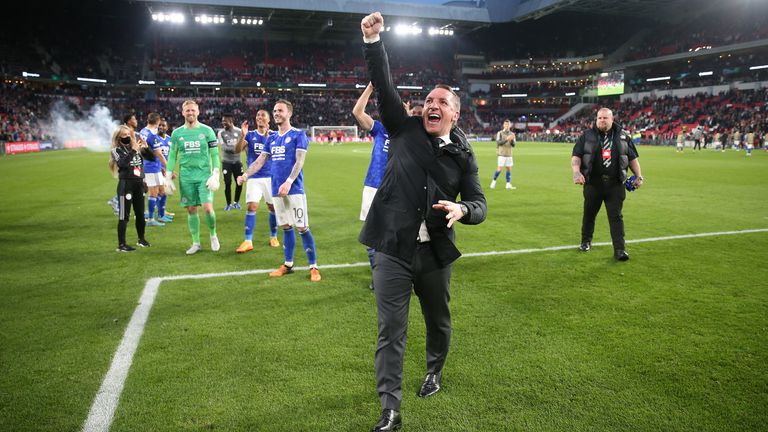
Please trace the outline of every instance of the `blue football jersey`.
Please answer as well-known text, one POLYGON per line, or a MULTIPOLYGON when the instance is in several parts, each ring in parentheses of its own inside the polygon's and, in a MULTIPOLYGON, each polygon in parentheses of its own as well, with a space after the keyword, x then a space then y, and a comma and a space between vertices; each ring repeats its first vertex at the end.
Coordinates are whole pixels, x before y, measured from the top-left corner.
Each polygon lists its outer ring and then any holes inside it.
MULTIPOLYGON (((144 127, 139 133, 142 138, 146 141, 150 149, 154 150, 159 148, 157 142, 156 137, 156 133, 147 127, 144 127)), ((144 159, 144 169, 145 173, 156 173, 161 172, 162 168, 162 162, 156 159, 154 160, 150 160, 144 159)))
POLYGON ((167 134, 164 138, 156 134, 155 139, 157 144, 157 148, 159 148, 166 159, 167 160, 169 156, 170 150, 171 140, 171 136, 167 134))
MULTIPOLYGON (((270 152, 272 161, 272 166, 271 171, 273 195, 277 197, 279 188, 286 180, 289 176, 296 161, 296 150, 308 150, 308 140, 306 134, 301 130, 292 128, 284 134, 277 133, 269 137, 265 150, 270 152)), ((303 179, 303 168, 293 183, 288 194, 304 194, 303 179)))
MULTIPOLYGON (((276 135, 276 131, 269 130, 266 135, 262 135, 258 131, 254 130, 247 133, 245 138, 247 142, 247 163, 249 167, 260 155, 265 149, 268 139, 276 135)), ((267 158, 266 162, 260 170, 248 178, 271 178, 272 161, 271 158, 267 158)))
POLYGON ((364 184, 366 186, 374 188, 378 188, 381 183, 386 168, 388 157, 389 138, 388 133, 380 121, 374 120, 370 133, 373 137, 374 141, 371 158, 364 184))

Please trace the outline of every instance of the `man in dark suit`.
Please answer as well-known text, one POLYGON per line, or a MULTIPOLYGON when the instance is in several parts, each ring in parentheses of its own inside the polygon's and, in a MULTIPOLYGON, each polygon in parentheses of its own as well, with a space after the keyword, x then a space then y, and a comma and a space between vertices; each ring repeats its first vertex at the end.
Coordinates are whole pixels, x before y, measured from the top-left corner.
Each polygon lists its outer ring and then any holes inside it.
POLYGON ((418 394, 422 397, 431 396, 441 389, 442 372, 448 351, 451 334, 451 322, 449 306, 449 287, 452 262, 461 255, 454 243, 453 223, 478 224, 486 218, 486 202, 479 181, 476 158, 462 131, 454 126, 460 111, 460 100, 449 86, 438 85, 426 96, 422 117, 408 117, 391 78, 387 55, 379 36, 383 26, 383 17, 377 12, 364 18, 361 23, 364 40, 364 53, 371 81, 376 91, 381 121, 390 134, 389 159, 385 173, 359 238, 360 242, 376 250, 373 275, 378 312, 378 342, 375 358, 377 388, 383 412, 373 431, 391 431, 401 428, 400 410, 403 357, 406 341, 409 303, 412 289, 418 295, 426 326, 426 352, 427 374, 418 394), (460 194, 462 201, 455 201, 460 194))

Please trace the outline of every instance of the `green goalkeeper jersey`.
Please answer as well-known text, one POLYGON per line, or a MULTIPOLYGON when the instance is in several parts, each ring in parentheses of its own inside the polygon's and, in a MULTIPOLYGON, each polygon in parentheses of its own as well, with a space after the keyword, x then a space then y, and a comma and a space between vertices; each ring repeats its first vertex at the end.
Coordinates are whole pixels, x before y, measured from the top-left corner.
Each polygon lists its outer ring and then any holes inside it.
POLYGON ((213 168, 218 168, 220 164, 217 136, 212 128, 199 122, 195 128, 188 128, 186 124, 174 130, 171 136, 171 149, 168 161, 168 169, 172 171, 175 167, 175 163, 177 156, 180 168, 179 172, 180 178, 186 181, 206 181, 210 176, 213 168))

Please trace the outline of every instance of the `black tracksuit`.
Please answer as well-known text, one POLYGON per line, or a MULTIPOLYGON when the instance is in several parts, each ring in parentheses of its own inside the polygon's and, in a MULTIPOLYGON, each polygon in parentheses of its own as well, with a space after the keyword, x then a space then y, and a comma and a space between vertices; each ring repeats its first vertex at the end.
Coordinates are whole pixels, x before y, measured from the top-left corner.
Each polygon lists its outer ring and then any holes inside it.
POLYGON ((111 158, 116 162, 118 169, 118 182, 117 191, 119 206, 118 237, 119 245, 126 244, 126 232, 129 219, 131 203, 135 214, 137 235, 140 240, 144 239, 146 223, 144 217, 144 187, 143 180, 144 176, 143 159, 154 160, 156 156, 150 148, 143 148, 139 153, 128 145, 121 145, 112 150, 111 158))

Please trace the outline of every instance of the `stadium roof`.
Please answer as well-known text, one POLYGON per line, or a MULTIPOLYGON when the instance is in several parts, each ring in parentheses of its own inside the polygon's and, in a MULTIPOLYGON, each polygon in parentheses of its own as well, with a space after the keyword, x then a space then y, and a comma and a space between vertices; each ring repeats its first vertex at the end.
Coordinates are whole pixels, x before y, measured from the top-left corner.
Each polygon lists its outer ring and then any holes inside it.
MULTIPOLYGON (((206 9, 241 11, 263 11, 277 18, 300 11, 315 13, 319 16, 338 15, 353 16, 379 11, 386 16, 431 20, 444 24, 453 23, 455 27, 474 28, 479 24, 486 26, 491 24, 540 18, 555 12, 578 12, 604 16, 622 16, 672 22, 699 15, 722 3, 709 0, 385 0, 381 1, 359 0, 140 0, 158 7, 173 5, 199 10, 206 9)), ((735 2, 747 2, 751 0, 729 0, 735 2)))

